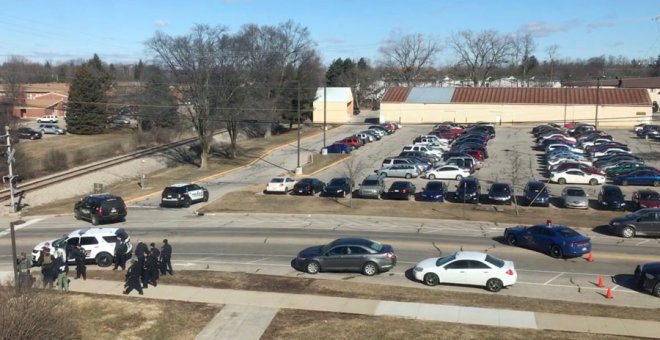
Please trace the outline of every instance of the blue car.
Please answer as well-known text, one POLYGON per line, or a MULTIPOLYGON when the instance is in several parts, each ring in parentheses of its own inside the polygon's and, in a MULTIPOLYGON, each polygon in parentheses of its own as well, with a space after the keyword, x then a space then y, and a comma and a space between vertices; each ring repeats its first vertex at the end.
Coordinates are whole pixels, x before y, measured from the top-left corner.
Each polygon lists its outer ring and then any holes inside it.
POLYGON ((508 244, 515 246, 524 247, 544 253, 546 253, 555 258, 574 257, 580 256, 591 252, 592 246, 589 238, 582 235, 570 228, 565 226, 553 224, 549 226, 541 224, 529 227, 521 226, 506 228, 504 234, 504 238, 508 244))
POLYGON ((656 187, 660 186, 660 174, 652 170, 639 170, 624 175, 616 176, 613 180, 614 184, 623 185, 652 185, 656 187))
POLYGON ((338 144, 333 144, 327 147, 327 153, 337 153, 346 154, 351 153, 352 149, 351 147, 345 144, 336 143, 338 144))
POLYGON ((550 198, 550 192, 548 188, 545 183, 540 181, 530 180, 527 184, 524 189, 524 201, 526 205, 541 205, 547 207, 549 206, 550 198))
POLYGON ((429 181, 423 189, 419 197, 424 201, 437 202, 444 202, 444 198, 447 191, 446 186, 444 182, 436 181, 429 181))
POLYGON ((546 153, 546 158, 557 157, 559 157, 567 155, 573 156, 584 157, 584 155, 580 153, 574 152, 570 150, 566 149, 555 149, 547 152, 546 153))

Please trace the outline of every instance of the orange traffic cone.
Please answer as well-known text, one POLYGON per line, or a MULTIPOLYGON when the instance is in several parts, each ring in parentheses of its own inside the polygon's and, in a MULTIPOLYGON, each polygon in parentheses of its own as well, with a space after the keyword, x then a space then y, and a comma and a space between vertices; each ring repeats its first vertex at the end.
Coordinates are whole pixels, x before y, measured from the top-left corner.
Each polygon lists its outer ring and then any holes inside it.
POLYGON ((609 299, 613 299, 613 296, 611 288, 608 287, 607 289, 606 298, 609 299))
POLYGON ((593 256, 591 251, 588 255, 587 260, 589 262, 593 262, 593 256))
POLYGON ((599 288, 603 288, 604 287, 603 280, 602 276, 599 276, 598 281, 598 286, 599 288))

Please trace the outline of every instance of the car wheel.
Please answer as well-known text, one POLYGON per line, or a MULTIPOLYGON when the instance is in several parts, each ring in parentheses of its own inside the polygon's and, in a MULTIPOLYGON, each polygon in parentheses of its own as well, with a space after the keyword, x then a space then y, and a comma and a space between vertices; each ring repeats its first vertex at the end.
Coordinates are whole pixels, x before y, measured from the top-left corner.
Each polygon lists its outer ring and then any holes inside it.
POLYGON ((208 202, 209 198, 209 194, 207 193, 205 193, 202 201, 204 202, 208 202))
POLYGON ((35 140, 35 137, 34 136, 30 136, 30 140, 35 140))
POLYGON ((98 254, 95 259, 96 262, 99 267, 106 267, 110 266, 113 262, 113 256, 108 253, 104 252, 98 254))
POLYGON ((382 177, 387 177, 387 173, 383 172, 379 175, 382 177))
POLYGON ((434 273, 429 273, 424 276, 424 283, 429 286, 434 286, 438 285, 440 281, 438 276, 434 273))
POLYGON ((563 254, 562 255, 562 251, 560 247, 556 245, 552 245, 550 249, 550 255, 554 258, 561 258, 563 254))
POLYGON ((630 226, 627 226, 623 228, 621 233, 624 238, 631 238, 635 236, 635 230, 634 228, 630 226))
POLYGON ((494 278, 490 278, 486 283, 486 289, 491 292, 499 292, 503 287, 503 283, 501 280, 494 278))
POLYGON ((74 211, 74 217, 76 220, 80 220, 81 218, 79 211, 74 211))
POLYGON ((657 297, 660 297, 660 283, 657 283, 654 288, 653 291, 653 295, 657 297))
POLYGON ((307 264, 306 269, 307 273, 312 274, 316 274, 320 272, 320 264, 316 261, 311 261, 307 264))
POLYGON ((191 203, 191 202, 190 198, 185 198, 183 202, 183 207, 186 208, 190 207, 191 203))
POLYGON ((463 178, 463 176, 459 175, 457 175, 455 179, 458 181, 462 180, 463 178))
POLYGON ((623 180, 621 184, 623 186, 627 186, 628 185, 628 181, 627 180, 623 180))
POLYGON ((411 174, 407 173, 406 173, 405 177, 406 179, 410 179, 412 177, 411 174))
POLYGON ((96 215, 92 215, 91 219, 91 223, 94 225, 99 225, 100 221, 99 222, 99 217, 96 215))
POLYGON ((378 273, 378 266, 373 262, 368 262, 366 263, 365 263, 362 269, 362 273, 367 276, 372 276, 378 273))
POLYGON ((512 246, 518 246, 518 241, 516 237, 517 236, 511 235, 510 234, 507 238, 507 243, 512 246))
POLYGON ((346 154, 346 152, 347 151, 343 150, 342 149, 341 154, 346 154))
POLYGON ((429 174, 428 177, 428 179, 433 180, 436 178, 434 174, 429 174))
POLYGON ((660 181, 656 180, 657 181, 653 181, 653 186, 656 187, 660 186, 660 181))
POLYGON ((563 178, 559 178, 557 182, 562 185, 566 184, 566 180, 563 178))
POLYGON ((594 178, 592 178, 591 180, 590 178, 589 184, 593 186, 598 184, 598 180, 594 178))

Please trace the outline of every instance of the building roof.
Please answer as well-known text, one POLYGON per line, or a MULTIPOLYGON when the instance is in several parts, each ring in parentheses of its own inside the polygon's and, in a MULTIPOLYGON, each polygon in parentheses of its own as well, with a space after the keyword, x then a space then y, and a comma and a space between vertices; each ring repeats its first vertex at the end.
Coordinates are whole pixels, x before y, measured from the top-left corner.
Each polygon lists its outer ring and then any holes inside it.
POLYGON ((386 91, 381 102, 405 102, 412 88, 406 87, 389 87, 386 91))
MULTIPOLYGON (((353 97, 352 92, 350 87, 327 87, 325 89, 327 97, 327 102, 335 102, 348 103, 353 101, 353 97)), ((315 102, 316 101, 324 102, 324 88, 322 87, 317 89, 315 102)))
MULTIPOLYGON (((44 93, 53 92, 68 95, 69 88, 69 84, 65 83, 38 83, 34 84, 21 84, 21 90, 26 93, 44 93)), ((4 92, 6 88, 2 85, 0 85, 0 92, 4 92)))
POLYGON ((451 102, 456 103, 504 104, 548 104, 595 105, 597 102, 603 105, 620 105, 643 106, 651 106, 651 101, 648 93, 645 89, 593 88, 499 88, 484 87, 480 88, 457 88, 454 93, 451 102))
MULTIPOLYGON (((653 89, 660 88, 660 77, 642 77, 638 78, 607 79, 600 80, 600 86, 609 87, 630 88, 634 88, 653 89)), ((586 81, 572 81, 566 82, 563 84, 567 86, 582 87, 594 87, 598 86, 598 80, 588 80, 586 81)))
POLYGON ((38 99, 26 100, 25 103, 24 107, 41 108, 49 108, 53 107, 62 102, 66 99, 63 98, 61 99, 38 99))
POLYGON ((450 103, 454 92, 455 88, 446 87, 415 87, 417 88, 412 88, 405 101, 407 103, 422 103, 445 104, 450 103))

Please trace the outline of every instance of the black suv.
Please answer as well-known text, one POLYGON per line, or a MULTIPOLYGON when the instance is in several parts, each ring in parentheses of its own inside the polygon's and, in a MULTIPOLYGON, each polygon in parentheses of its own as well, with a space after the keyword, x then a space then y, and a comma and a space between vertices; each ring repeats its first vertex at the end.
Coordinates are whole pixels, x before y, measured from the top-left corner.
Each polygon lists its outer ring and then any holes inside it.
POLYGON ((96 194, 84 197, 74 205, 74 215, 77 220, 83 219, 90 221, 94 226, 104 222, 113 221, 124 221, 127 214, 126 205, 121 197, 109 194, 96 194))
POLYGON ((189 207, 192 203, 201 202, 207 202, 209 198, 209 193, 207 189, 195 184, 175 184, 165 188, 162 193, 161 198, 161 207, 189 207))
POLYGON ((21 127, 16 130, 16 136, 20 139, 28 139, 33 140, 42 138, 42 133, 31 128, 25 127, 21 127))
POLYGON ((477 178, 472 176, 468 176, 470 177, 463 178, 456 187, 455 198, 456 202, 474 203, 478 203, 480 198, 481 188, 480 184, 477 178))

